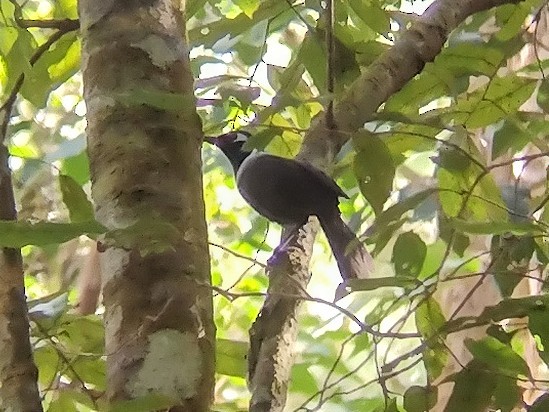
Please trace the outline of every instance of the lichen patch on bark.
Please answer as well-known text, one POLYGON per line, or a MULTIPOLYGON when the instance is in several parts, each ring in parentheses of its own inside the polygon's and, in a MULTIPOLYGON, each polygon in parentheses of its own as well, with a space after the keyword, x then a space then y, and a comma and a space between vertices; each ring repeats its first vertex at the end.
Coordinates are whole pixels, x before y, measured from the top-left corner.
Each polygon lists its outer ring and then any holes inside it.
POLYGON ((128 382, 128 392, 134 396, 141 396, 155 392, 177 399, 184 400, 196 396, 201 379, 202 361, 201 351, 197 343, 196 337, 187 332, 182 332, 171 329, 159 331, 149 335, 148 352, 143 360, 142 366, 136 375, 136 379, 128 382))

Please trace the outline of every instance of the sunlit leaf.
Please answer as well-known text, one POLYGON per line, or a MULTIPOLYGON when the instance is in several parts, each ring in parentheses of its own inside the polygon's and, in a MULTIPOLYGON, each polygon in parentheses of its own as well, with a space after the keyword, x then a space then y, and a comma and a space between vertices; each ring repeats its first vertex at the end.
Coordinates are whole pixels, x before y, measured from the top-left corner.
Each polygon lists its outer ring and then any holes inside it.
POLYGON ((523 32, 524 22, 531 11, 529 5, 522 3, 517 4, 507 4, 497 8, 495 14, 497 23, 500 28, 496 34, 496 38, 501 41, 507 41, 523 32))
POLYGON ((25 78, 21 92, 24 97, 30 101, 37 107, 41 107, 45 105, 49 92, 78 71, 80 62, 80 43, 77 39, 76 33, 72 32, 65 35, 41 56, 32 67, 32 69, 25 74, 25 78))
POLYGON ((503 374, 514 376, 521 375, 527 377, 530 375, 528 366, 523 358, 513 351, 511 347, 504 344, 498 340, 492 337, 487 337, 477 341, 470 339, 465 339, 465 344, 468 350, 473 354, 474 358, 490 366, 491 369, 498 370, 503 374))
POLYGON ((431 297, 422 303, 417 309, 415 318, 417 329, 427 341, 426 347, 423 351, 423 361, 429 377, 432 380, 436 379, 442 372, 448 360, 449 356, 446 346, 441 341, 446 335, 443 328, 446 321, 441 308, 438 302, 431 297))
POLYGON ((220 374, 245 378, 247 373, 247 363, 246 359, 250 345, 246 342, 224 339, 217 339, 216 344, 216 371, 220 374))
POLYGON ((63 199, 63 200, 69 211, 69 215, 72 222, 75 223, 88 222, 94 220, 94 214, 93 205, 82 188, 72 177, 65 175, 59 175, 59 182, 63 199))

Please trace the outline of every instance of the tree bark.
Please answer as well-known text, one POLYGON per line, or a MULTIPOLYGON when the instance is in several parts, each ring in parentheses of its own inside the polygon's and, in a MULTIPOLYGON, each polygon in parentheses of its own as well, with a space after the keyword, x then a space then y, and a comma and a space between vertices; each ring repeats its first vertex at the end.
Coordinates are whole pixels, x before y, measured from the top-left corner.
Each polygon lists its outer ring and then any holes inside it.
MULTIPOLYGON (((20 249, 3 248, 0 253, 0 383, 0 409, 6 411, 41 412, 42 408, 37 382, 38 372, 33 360, 31 346, 29 338, 29 324, 23 277, 23 269, 20 249)), ((8 152, 6 146, 0 143, 0 220, 16 220, 17 216, 11 178, 11 172, 8 165, 8 152)))
POLYGON ((79 7, 83 46, 83 76, 88 125, 87 131, 93 195, 97 220, 110 229, 123 229, 139 223, 153 231, 156 222, 169 224, 179 232, 169 238, 169 245, 157 245, 158 236, 148 230, 130 234, 130 245, 104 242, 100 256, 105 312, 108 394, 110 402, 133 399, 151 394, 164 395, 174 400, 174 411, 209 411, 211 405, 214 381, 215 330, 213 321, 207 238, 202 191, 201 160, 202 126, 196 112, 187 46, 184 37, 183 3, 164 0, 135 0, 98 2, 93 0, 80 0, 79 7))

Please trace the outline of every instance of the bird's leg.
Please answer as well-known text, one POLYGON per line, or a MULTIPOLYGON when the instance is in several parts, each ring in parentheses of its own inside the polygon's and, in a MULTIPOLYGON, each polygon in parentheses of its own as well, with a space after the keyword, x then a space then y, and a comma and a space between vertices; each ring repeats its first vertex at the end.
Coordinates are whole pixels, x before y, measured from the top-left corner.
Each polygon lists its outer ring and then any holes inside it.
POLYGON ((272 255, 267 262, 269 266, 276 264, 280 256, 287 252, 287 249, 289 245, 296 237, 299 233, 299 229, 307 222, 300 223, 302 224, 286 225, 284 228, 282 233, 281 242, 275 249, 272 255))

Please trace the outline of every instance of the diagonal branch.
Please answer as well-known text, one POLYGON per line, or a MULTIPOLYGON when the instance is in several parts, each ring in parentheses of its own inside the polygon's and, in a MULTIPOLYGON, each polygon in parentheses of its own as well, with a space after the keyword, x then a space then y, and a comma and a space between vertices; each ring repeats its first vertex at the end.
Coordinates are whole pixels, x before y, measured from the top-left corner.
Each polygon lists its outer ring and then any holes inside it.
MULTIPOLYGON (((307 161, 325 170, 352 133, 359 129, 371 118, 381 104, 398 91, 440 53, 450 33, 469 16, 477 12, 510 3, 519 3, 519 0, 437 0, 429 7, 395 43, 391 49, 381 56, 350 86, 346 92, 334 105, 334 120, 338 130, 330 130, 330 120, 324 116, 319 117, 306 135, 298 157, 307 161)), ((289 253, 286 258, 281 258, 268 270, 270 278, 269 293, 262 309, 250 332, 249 380, 252 393, 250 411, 281 411, 285 405, 288 382, 293 361, 293 346, 296 339, 298 326, 296 316, 300 300, 288 298, 280 299, 280 293, 291 288, 291 294, 303 294, 310 279, 308 267, 317 225, 308 223, 300 232, 294 243, 288 247, 289 253)))

